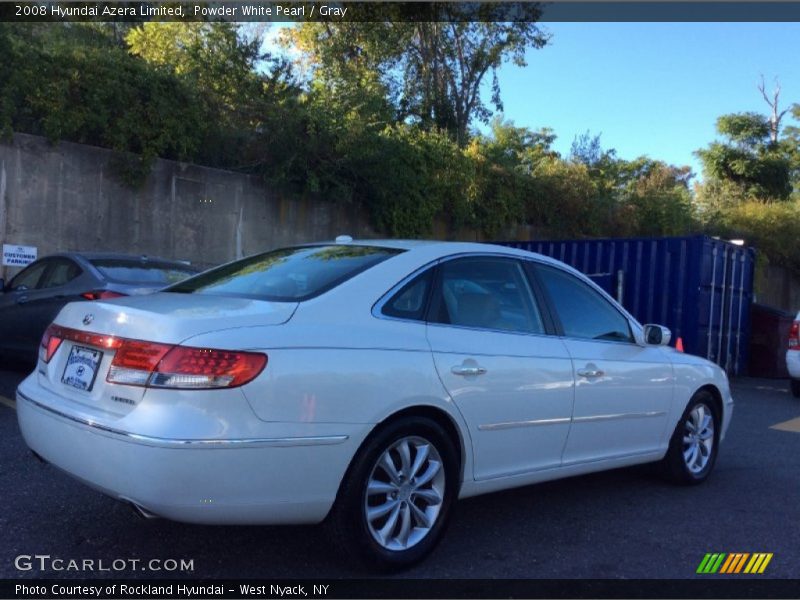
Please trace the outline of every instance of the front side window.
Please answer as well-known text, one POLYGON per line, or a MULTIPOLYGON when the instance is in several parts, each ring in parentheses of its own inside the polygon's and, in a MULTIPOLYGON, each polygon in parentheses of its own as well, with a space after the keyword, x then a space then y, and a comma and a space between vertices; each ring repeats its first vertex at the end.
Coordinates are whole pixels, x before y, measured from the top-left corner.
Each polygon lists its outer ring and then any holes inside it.
POLYGON ((11 282, 9 286, 11 290, 18 291, 29 290, 36 289, 43 274, 47 266, 47 261, 42 261, 28 267, 17 275, 11 282))
POLYGON ((340 284, 361 272, 401 252, 397 249, 366 246, 333 245, 281 249, 243 259, 211 270, 167 288, 167 292, 192 293, 232 296, 264 300, 293 302, 305 300, 318 295, 340 284))
POLYGON ((448 261, 440 265, 438 306, 429 320, 436 322, 466 327, 524 333, 544 333, 544 326, 521 264, 517 260, 489 257, 475 257, 448 261))
POLYGON ((604 297, 584 282, 563 270, 537 264, 537 273, 552 302, 555 311, 561 323, 565 336, 595 340, 634 342, 628 320, 604 297))

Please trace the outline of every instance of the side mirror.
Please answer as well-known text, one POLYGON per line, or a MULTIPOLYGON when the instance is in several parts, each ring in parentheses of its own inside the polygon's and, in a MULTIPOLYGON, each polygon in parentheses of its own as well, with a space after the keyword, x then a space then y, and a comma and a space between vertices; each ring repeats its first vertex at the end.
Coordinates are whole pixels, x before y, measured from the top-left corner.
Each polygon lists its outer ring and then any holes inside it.
POLYGON ((666 327, 654 324, 644 325, 644 335, 646 343, 650 345, 668 345, 671 340, 671 331, 666 327))

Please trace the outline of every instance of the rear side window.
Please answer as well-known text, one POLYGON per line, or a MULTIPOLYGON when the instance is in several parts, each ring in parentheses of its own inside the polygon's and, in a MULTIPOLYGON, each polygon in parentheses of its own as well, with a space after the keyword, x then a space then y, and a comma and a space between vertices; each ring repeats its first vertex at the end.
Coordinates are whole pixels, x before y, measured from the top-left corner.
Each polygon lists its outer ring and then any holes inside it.
POLYGON ((433 269, 430 269, 418 276, 401 288, 383 307, 382 314, 392 317, 414 320, 424 320, 426 306, 430 291, 431 282, 433 277, 433 269))
POLYGON ((102 274, 104 278, 119 282, 166 285, 178 282, 192 275, 197 274, 195 270, 188 268, 182 268, 178 265, 164 263, 139 261, 119 259, 96 259, 90 261, 102 274))
POLYGON ((65 285, 80 275, 82 271, 72 260, 66 259, 54 259, 50 262, 48 271, 39 285, 40 288, 51 288, 65 285))
POLYGON ((537 265, 537 273, 551 300, 566 336, 594 340, 634 342, 628 321, 608 300, 584 282, 572 275, 560 269, 537 265))
POLYGON ((377 247, 336 245, 328 246, 298 247, 282 249, 251 257, 213 269, 169 288, 164 291, 182 293, 197 293, 233 296, 274 301, 302 301, 318 295, 340 284, 361 272, 401 252, 397 249, 377 247))

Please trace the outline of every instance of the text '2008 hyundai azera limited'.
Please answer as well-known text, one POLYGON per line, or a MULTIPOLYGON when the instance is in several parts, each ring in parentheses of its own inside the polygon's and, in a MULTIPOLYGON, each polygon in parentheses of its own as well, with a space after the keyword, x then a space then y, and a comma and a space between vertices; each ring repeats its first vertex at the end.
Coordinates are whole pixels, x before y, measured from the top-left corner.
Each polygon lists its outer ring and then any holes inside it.
POLYGON ((701 483, 711 472, 733 408, 727 377, 715 364, 668 348, 669 330, 655 325, 642 326, 585 276, 557 261, 524 251, 485 244, 349 240, 277 250, 232 262, 181 282, 156 295, 66 305, 43 337, 37 369, 17 388, 18 416, 26 442, 38 455, 88 484, 149 514, 187 522, 261 524, 326 522, 351 553, 373 567, 402 567, 423 558, 441 537, 455 498, 638 463, 661 461, 664 472, 677 483, 701 483))

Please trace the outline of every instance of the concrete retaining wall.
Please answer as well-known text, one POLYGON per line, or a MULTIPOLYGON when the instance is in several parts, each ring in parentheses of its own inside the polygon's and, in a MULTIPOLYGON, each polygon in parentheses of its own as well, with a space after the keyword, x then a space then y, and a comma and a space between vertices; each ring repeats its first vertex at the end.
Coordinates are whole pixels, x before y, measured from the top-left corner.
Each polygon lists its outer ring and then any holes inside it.
POLYGON ((768 305, 795 314, 800 310, 800 280, 784 267, 776 265, 763 264, 758 260, 756 267, 754 284, 757 303, 768 305))
POLYGON ((115 251, 189 260, 202 266, 224 262, 245 255, 283 245, 328 239, 344 232, 359 237, 377 237, 364 216, 357 209, 338 206, 318 200, 289 200, 271 191, 256 177, 171 161, 157 160, 149 177, 141 188, 133 190, 119 183, 109 165, 113 152, 93 147, 63 142, 53 146, 40 137, 17 133, 11 143, 0 143, 0 243, 38 246, 39 257, 57 251, 115 251))

